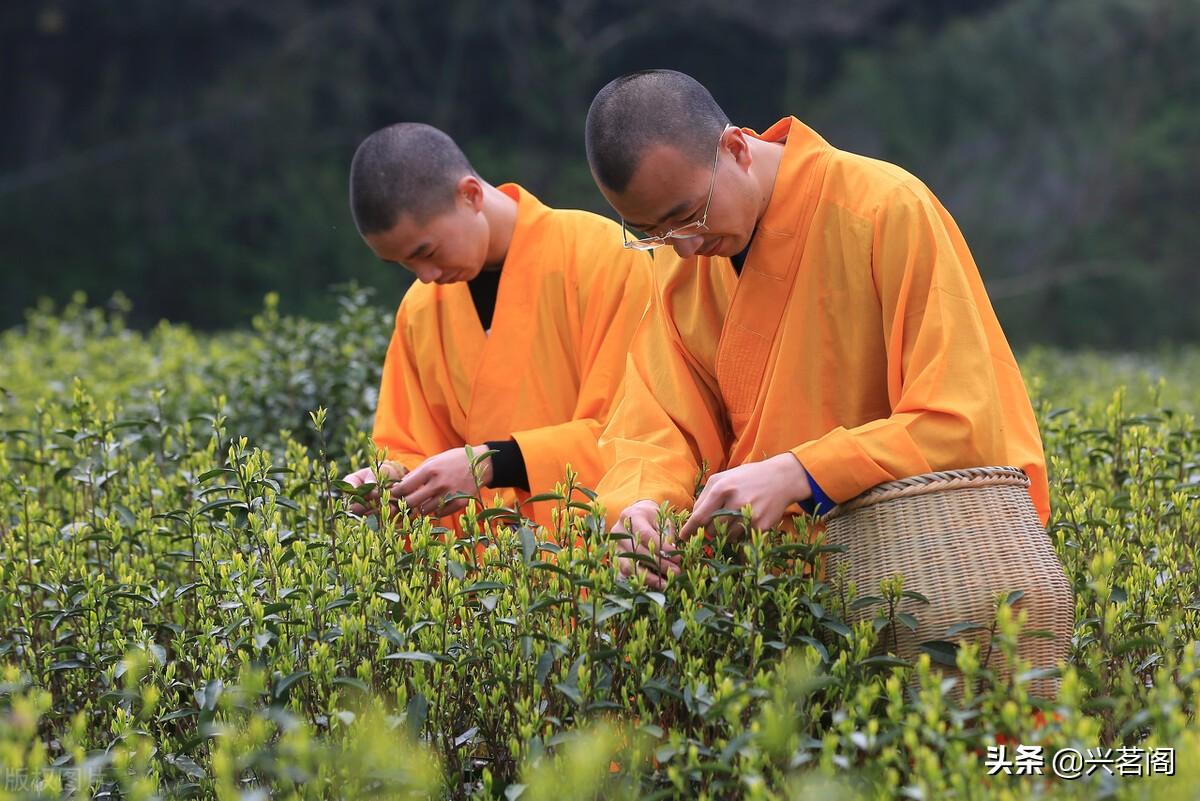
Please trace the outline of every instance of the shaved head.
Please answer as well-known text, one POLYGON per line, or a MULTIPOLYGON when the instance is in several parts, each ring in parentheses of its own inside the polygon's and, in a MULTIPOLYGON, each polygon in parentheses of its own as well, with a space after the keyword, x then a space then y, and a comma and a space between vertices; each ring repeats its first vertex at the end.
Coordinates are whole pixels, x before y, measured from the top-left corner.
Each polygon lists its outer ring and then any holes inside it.
POLYGON ((670 145, 698 164, 712 163, 714 145, 730 121, 708 90, 690 76, 672 70, 648 70, 633 73, 611 81, 595 97, 587 115, 585 137, 587 156, 593 174, 604 187, 619 193, 625 190, 647 150, 654 145, 670 145))
POLYGON ((417 223, 423 223, 453 206, 459 180, 464 176, 477 174, 462 151, 448 135, 431 126, 418 123, 398 123, 379 130, 367 137, 359 146, 353 158, 350 173, 350 204, 354 220, 360 234, 364 236, 390 230, 403 215, 411 215, 417 223))

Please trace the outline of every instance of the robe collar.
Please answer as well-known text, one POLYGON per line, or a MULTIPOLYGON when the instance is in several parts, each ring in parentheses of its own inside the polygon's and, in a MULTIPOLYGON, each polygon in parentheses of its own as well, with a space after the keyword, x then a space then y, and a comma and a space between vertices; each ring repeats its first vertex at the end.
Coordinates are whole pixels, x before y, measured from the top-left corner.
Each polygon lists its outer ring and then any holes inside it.
POLYGON ((758 224, 763 229, 788 234, 796 233, 797 223, 804 218, 811 199, 807 194, 816 189, 805 180, 805 174, 815 163, 817 159, 831 148, 827 141, 811 128, 792 115, 778 121, 760 134, 748 128, 742 128, 743 132, 752 137, 769 142, 784 142, 784 153, 779 165, 768 204, 758 224), (776 192, 774 187, 784 187, 792 191, 776 192), (804 186, 807 191, 797 192, 794 188, 804 186))
MULTIPOLYGON (((466 436, 471 441, 481 440, 507 425, 508 407, 495 401, 511 390, 512 354, 527 354, 535 329, 530 323, 534 316, 541 265, 554 256, 548 253, 544 230, 552 211, 525 189, 512 182, 496 187, 518 203, 517 215, 512 236, 501 270, 491 329, 485 335, 478 323, 470 335, 476 356, 468 401, 464 404, 467 415, 466 436)), ((464 286, 465 301, 476 319, 469 295, 464 286)))
POLYGON ((536 243, 537 236, 530 237, 530 232, 551 211, 531 193, 518 184, 510 182, 495 187, 518 203, 517 214, 512 237, 501 269, 502 273, 510 264, 521 264, 527 261, 526 251, 536 243))
POLYGON ((798 272, 828 160, 834 150, 817 134, 791 116, 780 121, 761 135, 749 130, 745 133, 765 141, 786 141, 766 210, 758 224, 725 319, 716 354, 715 373, 735 437, 740 436, 759 398, 779 330, 798 272))

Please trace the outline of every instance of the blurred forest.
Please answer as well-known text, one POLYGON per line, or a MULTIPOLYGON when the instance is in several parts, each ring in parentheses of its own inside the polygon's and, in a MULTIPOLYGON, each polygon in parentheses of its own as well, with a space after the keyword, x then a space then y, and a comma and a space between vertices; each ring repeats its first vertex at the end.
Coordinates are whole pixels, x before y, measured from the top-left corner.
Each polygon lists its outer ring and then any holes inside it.
POLYGON ((891 160, 917 174, 939 195, 966 233, 1011 341, 1129 349, 1200 339, 1196 264, 1200 170, 1200 0, 739 0, 568 0, 564 2, 245 0, 15 0, 0 7, 0 328, 14 325, 42 295, 61 301, 80 289, 100 303, 119 289, 133 301, 132 322, 145 327, 164 317, 203 329, 246 326, 268 291, 279 291, 283 311, 330 317, 329 286, 352 279, 378 288, 377 301, 394 307, 408 283, 401 270, 378 263, 358 239, 346 206, 347 167, 357 142, 377 127, 403 119, 428 121, 455 136, 487 180, 518 180, 549 203, 611 213, 591 182, 583 155, 582 126, 591 97, 608 79, 634 69, 665 66, 689 72, 707 85, 736 122, 760 130, 789 113, 802 118, 838 147, 891 160))

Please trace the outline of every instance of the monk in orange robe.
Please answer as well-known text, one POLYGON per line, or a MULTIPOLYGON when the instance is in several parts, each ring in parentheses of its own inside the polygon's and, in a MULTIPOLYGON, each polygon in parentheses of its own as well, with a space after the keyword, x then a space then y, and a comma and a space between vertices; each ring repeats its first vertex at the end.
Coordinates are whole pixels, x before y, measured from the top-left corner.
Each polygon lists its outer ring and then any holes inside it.
MULTIPOLYGON (((629 344, 651 292, 650 256, 622 248, 617 224, 585 211, 551 209, 517 184, 490 185, 479 176, 449 136, 427 125, 403 123, 377 131, 360 144, 351 165, 350 200, 357 228, 372 251, 383 261, 411 270, 418 279, 401 301, 385 361, 373 437, 387 455, 386 472, 402 479, 392 488, 393 502, 403 499, 410 511, 446 517, 464 509, 466 500, 445 502, 447 495, 477 491, 465 446, 478 457, 494 449, 480 464, 482 483, 511 504, 554 489, 571 464, 583 486, 594 487, 603 473, 597 440, 619 391, 629 344)), ((536 502, 523 511, 541 525, 550 525, 553 502, 536 502)), ((378 479, 368 466, 345 477, 355 487, 378 479)))
POLYGON ((613 464, 598 488, 615 530, 628 533, 641 554, 659 553, 662 576, 624 559, 621 570, 644 572, 654 586, 678 571, 678 561, 660 554, 677 533, 657 530, 658 505, 664 501, 692 512, 678 536, 685 538, 712 519, 714 512, 751 505, 755 527, 772 528, 791 512, 826 509, 884 481, 939 470, 988 465, 1019 465, 1031 476, 1031 497, 1044 524, 1050 515, 1043 449, 1030 400, 967 245, 953 219, 925 185, 898 166, 838 150, 794 117, 783 118, 761 134, 732 124, 708 91, 685 74, 655 70, 627 75, 603 87, 590 108, 585 132, 589 164, 601 192, 622 217, 626 246, 636 250, 671 245, 675 259, 656 259, 656 289, 631 351, 623 397, 600 441, 613 464), (702 464, 709 470, 703 491, 692 501, 702 464))

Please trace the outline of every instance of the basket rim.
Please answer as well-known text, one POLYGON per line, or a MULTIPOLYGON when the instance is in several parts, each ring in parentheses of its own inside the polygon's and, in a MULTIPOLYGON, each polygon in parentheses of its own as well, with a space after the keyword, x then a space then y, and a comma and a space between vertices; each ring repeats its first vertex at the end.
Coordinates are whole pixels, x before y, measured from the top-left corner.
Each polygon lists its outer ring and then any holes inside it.
POLYGON ((878 484, 855 497, 833 507, 823 518, 828 521, 853 511, 890 500, 958 489, 1008 485, 1028 488, 1031 482, 1023 469, 1010 466, 987 466, 952 470, 938 471, 916 475, 878 484))

